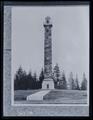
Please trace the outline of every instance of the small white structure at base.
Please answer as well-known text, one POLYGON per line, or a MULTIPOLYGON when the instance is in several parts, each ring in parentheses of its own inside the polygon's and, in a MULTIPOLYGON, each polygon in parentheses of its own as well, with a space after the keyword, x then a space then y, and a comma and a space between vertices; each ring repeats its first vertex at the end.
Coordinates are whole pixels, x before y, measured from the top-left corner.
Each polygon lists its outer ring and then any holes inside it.
POLYGON ((43 83, 42 84, 42 89, 46 89, 46 90, 50 89, 54 89, 54 83, 53 79, 49 78, 48 79, 44 79, 43 83))
POLYGON ((43 90, 39 92, 37 92, 35 93, 27 96, 26 100, 43 100, 43 98, 46 94, 50 92, 50 90, 43 90))

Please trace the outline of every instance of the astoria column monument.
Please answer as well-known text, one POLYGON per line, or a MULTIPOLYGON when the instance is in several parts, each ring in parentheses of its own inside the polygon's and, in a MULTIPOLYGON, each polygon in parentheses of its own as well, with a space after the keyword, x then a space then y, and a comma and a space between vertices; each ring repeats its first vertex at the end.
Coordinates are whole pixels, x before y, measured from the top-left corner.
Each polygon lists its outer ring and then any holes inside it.
POLYGON ((45 31, 44 46, 44 79, 42 85, 42 89, 54 89, 54 82, 52 78, 52 33, 51 29, 53 25, 52 26, 51 19, 50 17, 46 17, 45 20, 44 27, 45 31))

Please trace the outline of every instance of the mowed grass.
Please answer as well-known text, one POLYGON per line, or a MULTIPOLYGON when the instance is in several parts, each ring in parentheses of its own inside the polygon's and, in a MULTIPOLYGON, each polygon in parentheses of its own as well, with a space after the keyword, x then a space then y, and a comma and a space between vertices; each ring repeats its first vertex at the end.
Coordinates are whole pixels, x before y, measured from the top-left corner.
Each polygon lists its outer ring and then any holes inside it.
POLYGON ((68 98, 79 99, 86 98, 87 94, 86 95, 86 91, 72 90, 54 90, 50 91, 50 93, 44 96, 44 99, 57 99, 63 97, 68 98))
POLYGON ((29 95, 33 94, 39 91, 42 91, 40 90, 19 90, 15 91, 15 93, 14 98, 17 104, 18 103, 22 103, 27 104, 36 103, 34 104, 39 103, 46 103, 44 104, 48 103, 49 105, 49 103, 54 104, 52 103, 60 104, 58 103, 67 104, 75 104, 73 103, 78 104, 86 104, 87 102, 87 91, 73 90, 52 90, 47 94, 43 97, 43 100, 26 101, 26 97, 29 95))
POLYGON ((26 98, 27 96, 35 93, 41 90, 15 90, 14 93, 14 100, 26 100, 26 98))

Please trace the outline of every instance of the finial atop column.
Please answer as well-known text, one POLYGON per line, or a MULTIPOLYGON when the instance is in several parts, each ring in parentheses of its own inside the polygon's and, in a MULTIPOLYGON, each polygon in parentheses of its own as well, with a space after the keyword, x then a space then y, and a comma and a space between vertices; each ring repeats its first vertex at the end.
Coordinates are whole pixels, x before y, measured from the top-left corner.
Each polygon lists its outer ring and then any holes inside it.
POLYGON ((48 15, 47 17, 45 17, 44 27, 48 26, 51 27, 52 27, 52 24, 51 19, 48 15))
POLYGON ((51 23, 50 22, 50 18, 51 19, 48 15, 45 19, 47 24, 51 23))

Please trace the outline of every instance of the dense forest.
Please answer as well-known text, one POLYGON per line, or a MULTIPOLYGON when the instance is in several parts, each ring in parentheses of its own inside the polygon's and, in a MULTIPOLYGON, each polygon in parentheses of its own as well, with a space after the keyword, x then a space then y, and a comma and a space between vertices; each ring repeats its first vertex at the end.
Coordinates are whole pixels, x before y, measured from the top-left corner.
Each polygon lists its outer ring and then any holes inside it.
MULTIPOLYGON (((43 67, 40 74, 38 78, 36 73, 32 74, 32 73, 30 70, 28 74, 25 70, 23 70, 21 66, 20 66, 16 72, 15 76, 14 77, 14 89, 17 90, 21 90, 36 89, 41 89, 42 87, 42 83, 44 79, 44 72, 43 67)), ((56 64, 53 70, 52 76, 53 82, 54 80, 54 85, 55 89, 64 89, 79 90, 87 90, 87 80, 85 76, 85 72, 83 75, 81 85, 79 84, 78 75, 76 75, 76 78, 73 78, 73 73, 71 72, 68 80, 66 79, 65 72, 63 71, 61 72, 59 68, 58 64, 56 64)))

